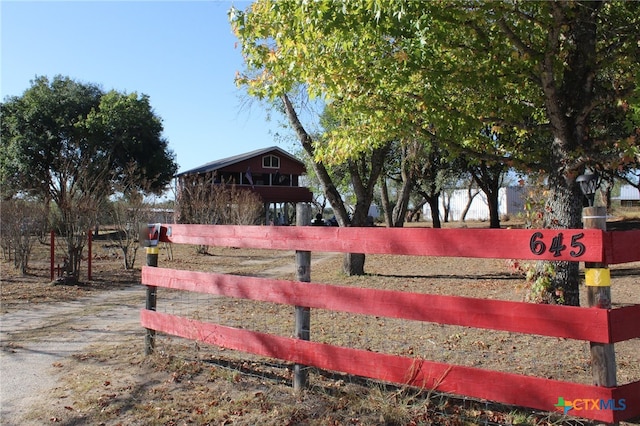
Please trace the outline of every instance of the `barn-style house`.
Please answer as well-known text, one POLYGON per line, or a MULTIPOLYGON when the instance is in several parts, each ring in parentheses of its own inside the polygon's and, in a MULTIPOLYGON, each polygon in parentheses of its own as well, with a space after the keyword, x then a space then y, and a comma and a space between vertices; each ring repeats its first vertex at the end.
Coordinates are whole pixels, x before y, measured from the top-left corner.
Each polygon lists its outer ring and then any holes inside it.
POLYGON ((270 147, 210 162, 203 165, 180 173, 176 175, 178 192, 194 179, 214 185, 234 185, 237 189, 251 191, 259 196, 264 204, 265 223, 288 224, 291 212, 295 211, 294 204, 301 202, 312 202, 312 193, 308 188, 300 186, 300 177, 306 173, 305 164, 292 155, 278 147, 270 147))

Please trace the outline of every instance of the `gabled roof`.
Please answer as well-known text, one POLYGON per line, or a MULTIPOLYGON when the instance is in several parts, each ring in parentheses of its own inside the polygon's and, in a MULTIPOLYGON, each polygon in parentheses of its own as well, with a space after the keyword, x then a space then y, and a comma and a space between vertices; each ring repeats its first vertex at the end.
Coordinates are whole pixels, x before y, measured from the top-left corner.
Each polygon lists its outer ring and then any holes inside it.
POLYGON ((221 169, 246 160, 275 151, 279 154, 301 164, 305 164, 287 152, 276 146, 265 148, 234 156, 213 161, 192 169, 174 175, 177 177, 185 175, 205 173, 221 169))

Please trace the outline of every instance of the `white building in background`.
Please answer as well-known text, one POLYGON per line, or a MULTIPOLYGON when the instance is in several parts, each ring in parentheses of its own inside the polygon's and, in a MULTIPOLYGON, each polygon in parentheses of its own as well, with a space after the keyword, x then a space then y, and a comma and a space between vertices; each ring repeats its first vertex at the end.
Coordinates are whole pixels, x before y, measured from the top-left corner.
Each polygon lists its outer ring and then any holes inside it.
MULTIPOLYGON (((524 205, 527 188, 520 186, 501 187, 499 191, 498 207, 500 218, 506 215, 511 216, 524 212, 524 205)), ((450 196, 450 204, 449 221, 460 221, 463 212, 468 202, 469 196, 467 189, 455 189, 450 196)), ((486 196, 483 192, 479 192, 473 199, 472 203, 465 217, 465 220, 489 220, 489 210, 486 196)), ((443 193, 440 197, 440 211, 441 219, 444 220, 444 207, 446 199, 449 195, 443 193)), ((431 211, 429 205, 423 206, 423 214, 424 220, 431 220, 431 211)))
POLYGON ((380 216, 380 211, 377 205, 376 204, 372 204, 369 208, 368 212, 368 216, 372 217, 374 219, 378 219, 380 216))
POLYGON ((627 184, 620 187, 620 195, 616 197, 612 197, 612 201, 618 201, 619 205, 625 207, 629 207, 640 206, 640 191, 632 185, 627 184))

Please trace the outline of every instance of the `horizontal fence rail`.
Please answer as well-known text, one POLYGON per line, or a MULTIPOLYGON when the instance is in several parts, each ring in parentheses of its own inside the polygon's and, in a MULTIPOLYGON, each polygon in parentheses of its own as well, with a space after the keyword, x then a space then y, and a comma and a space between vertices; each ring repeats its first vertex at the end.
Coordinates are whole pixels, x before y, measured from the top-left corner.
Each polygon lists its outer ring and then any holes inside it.
POLYGON ((609 264, 627 263, 640 260, 638 245, 640 230, 610 232, 594 229, 541 229, 535 230, 513 229, 469 229, 391 228, 372 227, 362 228, 320 227, 280 227, 216 225, 214 230, 211 225, 189 225, 173 224, 163 226, 161 238, 163 242, 280 250, 304 250, 308 251, 454 257, 595 262, 605 262, 609 264), (558 247, 552 250, 555 241, 558 247))
POLYGON ((631 230, 629 231, 617 231, 605 232, 603 237, 605 250, 605 263, 610 264, 617 264, 633 262, 640 260, 640 230, 631 230))
MULTIPOLYGON (((142 283, 150 288, 157 287, 290 305, 386 317, 573 339, 601 343, 614 343, 640 337, 640 305, 604 309, 536 304, 341 286, 325 284, 148 267, 143 267, 142 283)), ((614 423, 640 415, 640 381, 613 387, 601 387, 442 363, 278 336, 199 321, 146 309, 141 314, 142 327, 223 347, 310 366, 392 382, 549 411, 560 395, 567 401, 590 401, 571 412, 577 416, 614 423)), ((161 227, 160 242, 263 249, 427 256, 441 256, 623 263, 640 260, 638 245, 640 231, 609 232, 598 230, 525 230, 293 227, 182 225, 167 225, 161 227)))
POLYGON ((355 375, 445 392, 549 411, 560 394, 568 401, 583 400, 613 401, 617 404, 624 400, 625 410, 620 411, 585 409, 580 412, 580 416, 596 420, 612 422, 637 416, 640 399, 640 382, 612 388, 601 387, 462 366, 433 362, 416 358, 405 357, 300 340, 207 323, 152 311, 142 311, 141 320, 143 326, 162 332, 227 348, 355 375))
POLYGON ((161 239, 166 242, 263 249, 377 254, 508 259, 559 260, 597 262, 604 261, 603 230, 568 230, 474 229, 394 228, 370 227, 363 228, 319 227, 310 228, 304 227, 232 226, 218 225, 214 228, 208 225, 169 225, 161 239), (561 250, 551 250, 555 238, 558 247, 565 245, 561 250))
POLYGON ((268 302, 353 313, 455 325, 607 343, 613 343, 640 337, 640 328, 628 320, 634 317, 640 317, 640 305, 607 310, 602 309, 493 300, 362 288, 272 279, 159 268, 144 267, 142 273, 142 284, 174 289, 268 302), (617 330, 615 336, 609 328, 613 316, 621 327, 623 331, 617 330))

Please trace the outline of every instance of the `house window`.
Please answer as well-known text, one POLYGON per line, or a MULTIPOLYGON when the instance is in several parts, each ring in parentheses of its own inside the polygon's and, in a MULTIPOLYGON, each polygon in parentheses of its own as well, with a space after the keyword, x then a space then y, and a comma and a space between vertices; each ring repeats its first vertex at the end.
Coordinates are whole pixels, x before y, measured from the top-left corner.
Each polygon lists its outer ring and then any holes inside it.
POLYGON ((263 167, 266 168, 279 168, 280 166, 280 162, 279 157, 277 157, 272 155, 268 155, 263 157, 263 167))

